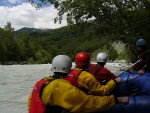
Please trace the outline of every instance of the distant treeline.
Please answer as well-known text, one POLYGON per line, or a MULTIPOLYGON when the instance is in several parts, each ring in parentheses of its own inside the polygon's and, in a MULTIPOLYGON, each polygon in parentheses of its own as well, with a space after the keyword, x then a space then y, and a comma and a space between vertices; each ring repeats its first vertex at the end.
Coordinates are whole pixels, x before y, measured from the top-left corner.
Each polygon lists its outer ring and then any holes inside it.
MULTIPOLYGON (((150 41, 150 37, 149 39, 150 33, 150 24, 145 24, 148 23, 149 21, 150 15, 147 11, 143 14, 146 18, 144 20, 146 23, 143 23, 142 20, 137 21, 139 25, 134 25, 132 26, 134 31, 130 31, 132 32, 125 34, 120 32, 124 29, 117 32, 112 30, 108 29, 103 29, 104 26, 99 26, 98 27, 97 22, 92 22, 86 23, 83 27, 82 23, 81 25, 72 26, 68 27, 68 26, 57 29, 46 29, 46 30, 31 28, 23 28, 17 31, 15 31, 10 22, 6 23, 8 24, 3 27, 5 28, 0 28, 0 64, 13 64, 13 63, 17 64, 29 63, 33 64, 36 63, 40 64, 45 63, 51 63, 53 57, 59 54, 64 54, 69 55, 74 61, 74 57, 76 53, 80 51, 84 51, 88 52, 91 56, 91 59, 94 60, 97 53, 101 51, 103 51, 107 52, 109 56, 109 60, 122 59, 129 60, 127 61, 132 61, 136 60, 136 50, 135 43, 138 38, 145 38, 148 44, 150 41), (125 49, 120 53, 119 54, 113 45, 115 41, 116 44, 121 42, 125 45, 125 49), (137 28, 137 33, 136 31, 137 28)), ((126 29, 128 32, 127 28, 126 26, 126 29)))
POLYGON ((83 36, 88 34, 81 33, 76 29, 71 29, 67 27, 63 27, 58 29, 51 30, 51 29, 46 30, 42 30, 31 28, 23 28, 17 31, 14 31, 13 27, 12 27, 10 22, 8 22, 6 26, 3 27, 5 28, 0 28, 0 64, 24 64, 29 63, 34 64, 51 63, 52 59, 55 55, 61 54, 65 54, 70 56, 74 61, 74 59, 75 54, 79 51, 84 51, 88 52, 91 56, 92 57, 90 58, 95 57, 96 53, 94 52, 98 50, 98 49, 103 50, 109 50, 108 53, 110 57, 109 58, 113 60, 114 60, 118 57, 118 53, 117 52, 111 45, 111 43, 108 43, 108 39, 106 38, 101 39, 97 37, 93 38, 85 36, 83 36))
POLYGON ((20 33, 16 35, 14 34, 14 30, 11 26, 11 24, 9 21, 6 26, 3 27, 5 28, 0 28, 0 63, 3 64, 9 64, 13 63, 14 61, 15 65, 17 63, 22 63, 23 61, 27 63, 50 63, 52 59, 55 55, 60 54, 61 52, 57 47, 47 41, 48 40, 36 38, 35 39, 31 38, 27 32, 20 32, 20 33), (9 63, 10 61, 11 63, 9 63))

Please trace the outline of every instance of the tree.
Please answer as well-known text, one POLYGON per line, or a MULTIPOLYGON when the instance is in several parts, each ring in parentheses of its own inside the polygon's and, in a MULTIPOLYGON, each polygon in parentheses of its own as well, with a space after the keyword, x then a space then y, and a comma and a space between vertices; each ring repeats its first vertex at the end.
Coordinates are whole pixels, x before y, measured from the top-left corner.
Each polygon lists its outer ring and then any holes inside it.
MULTIPOLYGON (((104 37, 107 35, 111 41, 118 41, 118 40, 126 44, 130 49, 128 50, 135 54, 136 54, 135 49, 135 41, 139 38, 144 38, 148 41, 150 41, 149 37, 150 35, 150 20, 150 1, 148 0, 40 0, 40 2, 36 6, 40 7, 48 2, 49 2, 54 5, 54 6, 58 11, 58 15, 55 19, 55 22, 61 22, 63 18, 64 13, 65 14, 67 15, 67 19, 68 25, 73 25, 80 26, 82 33, 85 29, 86 32, 88 27, 87 24, 93 26, 94 30, 95 35, 99 37, 104 37)), ((33 4, 34 4, 36 0, 28 0, 33 4)))
POLYGON ((14 37, 12 30, 11 24, 9 21, 6 26, 5 25, 4 29, 0 28, 0 41, 1 47, 0 48, 0 52, 2 52, 1 55, 1 60, 2 62, 9 61, 13 61, 15 57, 14 50, 15 52, 16 48, 14 37))
POLYGON ((35 55, 36 59, 37 59, 37 63, 41 63, 39 64, 44 63, 50 63, 52 61, 52 57, 50 53, 42 49, 43 50, 39 50, 35 55))
MULTIPOLYGON (((61 22, 64 14, 67 14, 67 19, 68 25, 75 25, 73 24, 79 25, 83 24, 85 27, 85 23, 94 22, 100 26, 95 30, 98 30, 100 34, 101 33, 106 34, 115 34, 119 37, 115 40, 120 40, 128 43, 132 36, 133 37, 137 37, 137 35, 136 30, 139 29, 139 25, 134 28, 134 25, 139 24, 141 19, 142 19, 141 16, 145 14, 139 10, 145 10, 150 9, 150 2, 147 0, 42 0, 36 5, 40 7, 48 2, 49 2, 55 6, 55 7, 59 12, 58 11, 58 15, 55 19, 55 22, 61 22), (127 40, 123 39, 119 36, 125 36, 127 40)), ((29 0, 32 4, 35 3, 35 0, 29 0)), ((150 21, 148 17, 146 21, 150 21)), ((135 41, 134 38, 133 41, 135 41)))
POLYGON ((109 60, 114 61, 118 56, 118 54, 116 50, 112 47, 112 49, 111 47, 109 51, 108 52, 109 60))
POLYGON ((9 21, 8 23, 7 21, 7 25, 4 26, 4 30, 7 31, 13 32, 14 30, 14 29, 9 21))

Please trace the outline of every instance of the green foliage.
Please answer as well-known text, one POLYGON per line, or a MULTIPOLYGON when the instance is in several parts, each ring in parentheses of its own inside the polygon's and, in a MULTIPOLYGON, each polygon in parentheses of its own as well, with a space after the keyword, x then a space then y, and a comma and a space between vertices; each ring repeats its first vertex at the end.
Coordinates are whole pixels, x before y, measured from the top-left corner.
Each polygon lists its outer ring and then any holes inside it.
POLYGON ((106 41, 100 40, 104 42, 103 43, 99 42, 99 44, 102 46, 98 46, 100 47, 94 50, 93 51, 91 55, 91 57, 95 62, 97 54, 100 52, 104 52, 108 54, 108 58, 110 61, 114 61, 114 60, 118 59, 118 53, 116 49, 111 45, 113 44, 109 42, 108 39, 106 39, 104 40, 106 41))
POLYGON ((17 33, 17 35, 14 35, 13 29, 10 22, 8 22, 4 29, 0 28, 0 63, 1 61, 4 65, 6 61, 7 62, 18 62, 18 63, 23 61, 27 61, 30 63, 47 63, 51 62, 53 57, 56 55, 61 53, 59 49, 54 45, 49 43, 47 40, 38 38, 32 39, 29 34, 30 33, 24 32, 17 33))
POLYGON ((0 56, 0 58, 2 62, 10 60, 14 58, 15 58, 15 54, 13 54, 13 50, 14 52, 16 50, 17 52, 17 47, 16 47, 14 38, 13 35, 14 37, 12 30, 11 24, 10 23, 6 23, 8 24, 5 26, 5 29, 0 28, 0 46, 1 44, 0 48, 0 52, 2 52, 0 56))
POLYGON ((129 56, 129 54, 133 54, 132 53, 128 53, 128 51, 126 50, 124 50, 120 53, 119 54, 117 58, 119 60, 125 59, 126 61, 131 62, 134 60, 135 62, 136 60, 135 59, 131 59, 129 56))
POLYGON ((78 27, 78 32, 80 32, 84 33, 84 37, 88 40, 90 40, 96 36, 99 38, 108 36, 106 37, 111 41, 120 41, 124 43, 129 47, 126 48, 129 48, 129 52, 133 53, 135 57, 136 55, 135 46, 135 42, 138 38, 142 38, 141 37, 145 39, 149 42, 150 30, 150 1, 146 0, 93 0, 47 0, 42 0, 37 3, 36 1, 37 0, 29 0, 32 4, 36 4, 36 2, 38 7, 40 7, 48 2, 52 4, 58 11, 58 15, 54 20, 61 23, 64 14, 67 14, 67 21, 69 26, 76 26, 77 29, 78 27))
MULTIPOLYGON (((28 57, 27 62, 31 64, 35 64, 35 62, 33 58, 31 58, 33 57, 29 58, 28 57)), ((42 61, 42 63, 43 63, 43 62, 42 61)))
POLYGON ((110 60, 114 61, 118 56, 118 52, 112 47, 111 47, 108 52, 109 60, 110 60))
POLYGON ((6 38, 1 38, 2 41, 0 43, 1 43, 0 48, 1 53, 3 53, 0 57, 0 62, 11 61, 21 62, 22 61, 28 61, 28 63, 33 63, 31 64, 40 63, 51 63, 52 58, 57 55, 60 54, 64 54, 69 55, 74 61, 74 57, 77 52, 81 51, 85 51, 89 53, 90 53, 92 59, 94 60, 96 56, 97 53, 103 51, 103 52, 107 52, 109 54, 109 58, 110 60, 114 60, 118 57, 118 53, 116 51, 113 47, 111 41, 109 41, 109 36, 105 36, 105 37, 96 35, 93 30, 93 26, 89 26, 91 27, 88 27, 88 32, 84 32, 81 34, 76 34, 76 29, 68 29, 68 27, 58 28, 60 29, 49 30, 45 32, 37 32, 36 34, 32 34, 32 32, 28 33, 29 32, 20 32, 19 34, 15 35, 3 29, 0 29, 1 36, 5 37, 6 38), (10 42, 11 46, 8 45, 10 42), (93 37, 91 39, 90 35, 91 36, 93 37), (8 47, 10 51, 8 51, 8 47), (37 36, 38 33, 38 38, 37 36))
POLYGON ((44 63, 50 63, 48 62, 52 61, 52 55, 48 52, 45 50, 39 50, 36 54, 35 52, 35 56, 37 60, 38 65, 39 64, 44 63))
POLYGON ((7 31, 13 32, 14 30, 14 29, 9 21, 8 23, 7 21, 7 25, 4 26, 4 30, 7 31))
MULTIPOLYGON (((46 32, 36 31, 38 32, 31 32, 31 28, 29 34, 22 34, 19 36, 14 37, 10 30, 0 30, 1 36, 6 38, 0 39, 2 40, 0 48, 3 53, 0 57, 1 61, 10 60, 27 60, 31 62, 38 63, 46 63, 51 60, 52 57, 58 54, 66 54, 74 58, 76 52, 80 51, 84 51, 89 52, 92 56, 92 58, 95 58, 96 53, 102 50, 108 52, 110 60, 125 58, 132 61, 136 59, 136 50, 135 43, 138 38, 145 38, 148 44, 150 41, 149 37, 150 35, 150 3, 148 0, 137 0, 139 1, 131 0, 121 0, 123 1, 117 0, 39 0, 38 4, 36 0, 29 0, 32 4, 36 3, 39 8, 48 2, 52 4, 58 11, 58 16, 53 21, 61 23, 64 14, 67 14, 67 21, 69 27, 65 27, 58 29, 53 30, 49 30, 46 32), (123 52, 118 55, 117 51, 113 48, 112 43, 114 42, 121 42, 126 45, 126 49, 125 53, 123 52), (16 53, 13 52, 14 48, 16 53)), ((7 23, 9 24, 4 28, 10 28, 11 24, 7 23)))

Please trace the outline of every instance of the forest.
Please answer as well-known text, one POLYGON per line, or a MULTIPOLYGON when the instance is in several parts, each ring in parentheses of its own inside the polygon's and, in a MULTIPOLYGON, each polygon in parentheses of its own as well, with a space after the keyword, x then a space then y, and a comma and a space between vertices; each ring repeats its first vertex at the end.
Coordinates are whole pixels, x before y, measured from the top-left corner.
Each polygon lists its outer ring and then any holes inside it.
MULTIPOLYGON (((23 28, 15 32, 10 22, 9 22, 3 27, 5 28, 0 28, 0 63, 4 64, 8 62, 19 63, 25 62, 33 64, 50 63, 52 59, 55 55, 62 54, 67 54, 73 59, 75 55, 78 51, 86 51, 91 55, 91 59, 94 59, 97 52, 102 51, 106 51, 109 56, 109 60, 113 61, 116 59, 124 59, 130 62, 134 62, 136 59, 136 48, 135 44, 136 40, 140 38, 144 38, 149 46, 150 38, 150 2, 147 0, 100 0, 74 0, 76 1, 68 0, 61 1, 55 0, 43 0, 37 4, 36 8, 40 8, 40 7, 48 2, 55 6, 55 7, 59 12, 57 17, 54 17, 56 22, 61 22, 63 15, 67 13, 67 18, 68 26, 56 29, 52 29, 42 30, 39 29, 32 31, 35 28, 23 28), (121 43, 125 44, 125 49, 120 53, 111 45, 121 43)), ((34 4, 34 0, 28 0, 33 4, 34 4)))
MULTIPOLYGON (((20 64, 25 63, 36 64, 51 63, 52 58, 57 55, 60 54, 64 54, 68 55, 72 58, 74 58, 75 54, 79 51, 85 51, 92 55, 97 49, 102 49, 105 45, 105 49, 106 51, 109 46, 110 49, 111 45, 110 44, 106 44, 108 41, 108 39, 88 38, 83 36, 85 35, 78 33, 75 29, 71 29, 66 26, 58 29, 51 29, 43 30, 31 28, 23 28, 19 30, 15 31, 14 30, 10 22, 9 22, 3 27, 5 28, 0 28, 0 60, 1 64, 20 64)), ((110 57, 112 57, 112 59, 116 59, 118 55, 116 50, 112 48, 111 49, 110 51, 114 51, 112 55, 110 53, 110 57)))

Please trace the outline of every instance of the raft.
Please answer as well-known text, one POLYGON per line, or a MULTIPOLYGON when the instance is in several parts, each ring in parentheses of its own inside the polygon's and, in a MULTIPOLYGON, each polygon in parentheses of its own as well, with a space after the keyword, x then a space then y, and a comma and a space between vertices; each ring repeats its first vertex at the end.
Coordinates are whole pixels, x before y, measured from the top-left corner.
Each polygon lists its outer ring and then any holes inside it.
POLYGON ((150 96, 146 95, 142 95, 144 96, 129 96, 129 103, 125 105, 126 104, 116 104, 113 108, 109 109, 106 113, 150 113, 150 96))
POLYGON ((141 76, 136 72, 131 73, 127 72, 125 72, 120 75, 122 82, 119 86, 120 94, 119 96, 129 96, 129 103, 127 104, 117 104, 113 107, 104 113, 150 113, 150 72, 145 72, 145 74, 141 76))
POLYGON ((122 82, 119 87, 120 88, 120 92, 122 96, 131 95, 150 95, 150 72, 145 72, 144 75, 140 76, 142 75, 140 75, 136 72, 131 73, 127 72, 125 72, 121 74, 120 77, 122 81, 122 82))

